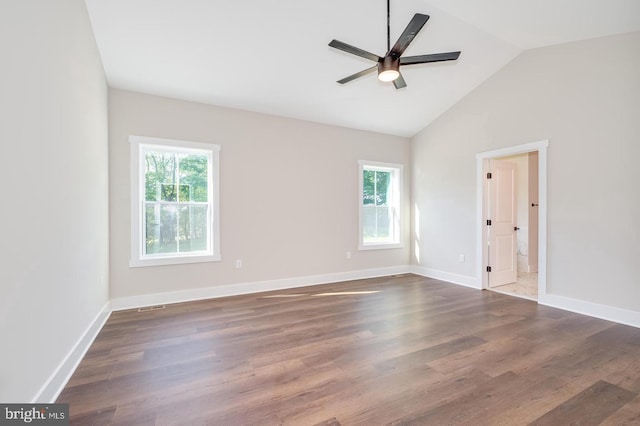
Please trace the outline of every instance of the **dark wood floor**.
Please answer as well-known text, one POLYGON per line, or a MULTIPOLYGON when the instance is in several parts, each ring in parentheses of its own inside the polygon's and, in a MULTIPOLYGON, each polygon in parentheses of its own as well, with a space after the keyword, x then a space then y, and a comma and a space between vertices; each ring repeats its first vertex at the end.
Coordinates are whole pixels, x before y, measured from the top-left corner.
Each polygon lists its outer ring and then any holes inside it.
POLYGON ((579 315, 496 293, 474 290, 412 275, 405 275, 173 305, 151 312, 126 311, 113 313, 58 400, 70 404, 71 424, 171 425, 176 424, 238 425, 242 424, 341 425, 363 424, 482 425, 609 425, 640 424, 640 329, 579 315))

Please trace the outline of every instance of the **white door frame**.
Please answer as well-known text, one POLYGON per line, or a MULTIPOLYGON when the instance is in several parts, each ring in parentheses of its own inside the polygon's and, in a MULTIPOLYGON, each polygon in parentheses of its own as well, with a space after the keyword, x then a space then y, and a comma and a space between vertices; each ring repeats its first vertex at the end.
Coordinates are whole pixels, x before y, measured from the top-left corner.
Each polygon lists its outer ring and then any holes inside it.
POLYGON ((480 288, 487 289, 488 285, 486 268, 488 256, 484 243, 485 216, 486 206, 484 205, 485 175, 488 171, 487 167, 489 159, 537 151, 539 155, 538 185, 539 183, 538 206, 539 221, 538 234, 539 245, 538 250, 538 303, 542 304, 546 302, 547 288, 546 278, 547 266, 547 150, 549 143, 548 139, 536 142, 482 152, 476 154, 477 166, 477 214, 476 239, 477 243, 476 252, 476 270, 480 288))

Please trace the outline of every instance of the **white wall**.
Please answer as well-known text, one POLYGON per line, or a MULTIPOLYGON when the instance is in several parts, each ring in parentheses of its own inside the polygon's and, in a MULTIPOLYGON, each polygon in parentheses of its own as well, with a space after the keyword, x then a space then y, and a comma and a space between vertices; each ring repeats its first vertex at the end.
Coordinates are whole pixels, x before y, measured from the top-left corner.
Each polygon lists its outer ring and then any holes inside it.
POLYGON ((640 287, 638 283, 637 261, 640 257, 640 192, 637 187, 640 180, 640 60, 640 32, 526 51, 414 137, 412 143, 413 199, 420 214, 418 242, 420 258, 416 263, 432 269, 473 278, 477 276, 475 255, 476 205, 476 153, 511 146, 548 139, 548 292, 556 295, 633 311, 640 311, 640 287), (457 263, 459 253, 467 254, 467 263, 457 263))
POLYGON ((2 3, 0 15, 0 52, 2 59, 0 70, 0 148, 2 189, 0 266, 0 402, 28 402, 38 397, 47 400, 56 396, 40 394, 52 376, 108 300, 108 212, 107 85, 83 0, 50 1, 46 0, 7 0, 2 3))
POLYGON ((111 296, 115 298, 255 282, 407 265, 409 261, 409 139, 360 131, 112 89, 110 93, 110 216, 111 296), (221 144, 221 262, 138 268, 129 268, 130 244, 130 188, 129 134, 221 144), (404 249, 358 251, 358 162, 362 159, 406 164, 404 184, 405 220, 404 249), (243 269, 235 269, 235 259, 243 259, 243 269), (352 260, 346 260, 346 251, 352 251, 352 260))

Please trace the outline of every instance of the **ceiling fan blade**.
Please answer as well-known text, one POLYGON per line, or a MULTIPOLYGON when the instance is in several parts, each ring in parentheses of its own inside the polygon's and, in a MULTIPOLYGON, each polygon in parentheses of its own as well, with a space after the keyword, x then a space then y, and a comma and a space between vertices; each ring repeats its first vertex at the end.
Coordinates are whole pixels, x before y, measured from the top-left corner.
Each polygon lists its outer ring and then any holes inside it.
POLYGON ((461 52, 457 51, 458 52, 452 52, 433 54, 405 57, 400 58, 400 65, 409 65, 426 63, 446 61, 457 60, 461 52))
POLYGON ((387 54, 388 55, 390 54, 396 58, 402 55, 402 54, 413 40, 417 34, 427 22, 430 17, 427 15, 416 13, 401 35, 395 44, 387 54))
POLYGON ((329 46, 360 57, 376 62, 380 61, 382 59, 376 55, 366 51, 350 45, 334 39, 329 44, 329 46))
POLYGON ((337 83, 342 84, 344 84, 377 70, 377 65, 359 72, 349 76, 337 81, 337 83))
POLYGON ((393 81, 393 83, 396 89, 400 89, 406 87, 407 85, 401 73, 400 73, 398 78, 393 81))

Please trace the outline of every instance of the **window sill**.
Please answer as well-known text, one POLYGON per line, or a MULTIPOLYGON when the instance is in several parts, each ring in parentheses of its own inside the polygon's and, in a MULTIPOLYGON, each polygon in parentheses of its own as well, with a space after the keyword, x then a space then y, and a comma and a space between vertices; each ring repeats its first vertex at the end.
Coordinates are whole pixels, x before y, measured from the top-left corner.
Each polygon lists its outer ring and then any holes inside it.
POLYGON ((361 251, 374 250, 389 249, 393 249, 402 248, 405 246, 401 243, 387 243, 385 244, 375 244, 359 245, 358 250, 361 251))
POLYGON ((129 267, 143 267, 154 266, 175 265, 182 264, 201 263, 221 261, 221 257, 218 255, 195 255, 193 256, 171 257, 162 257, 139 259, 131 259, 129 262, 129 267))

